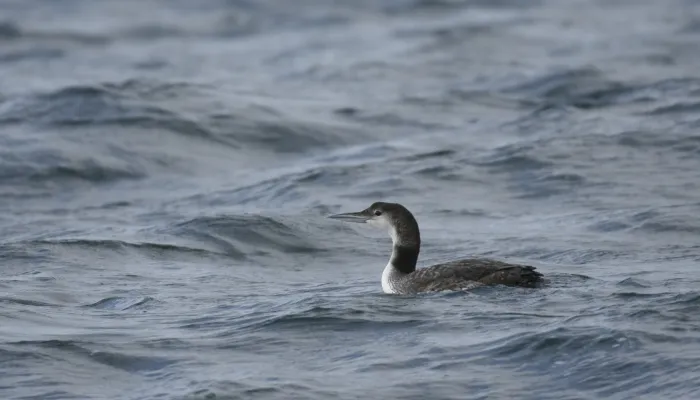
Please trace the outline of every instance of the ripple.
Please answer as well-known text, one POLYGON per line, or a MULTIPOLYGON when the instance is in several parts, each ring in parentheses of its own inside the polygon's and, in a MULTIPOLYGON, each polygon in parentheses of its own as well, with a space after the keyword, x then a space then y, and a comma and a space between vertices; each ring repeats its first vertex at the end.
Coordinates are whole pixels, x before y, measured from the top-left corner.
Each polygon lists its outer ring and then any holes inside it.
POLYGON ((678 102, 671 105, 657 107, 645 113, 647 115, 652 115, 652 116, 668 114, 690 113, 697 114, 700 110, 700 102, 678 102))
POLYGON ((277 118, 266 116, 257 116, 249 110, 241 110, 239 115, 224 114, 226 115, 214 114, 206 117, 203 122, 220 136, 235 143, 244 144, 248 147, 257 147, 271 150, 282 153, 296 153, 310 149, 331 147, 348 142, 345 134, 350 133, 343 129, 329 125, 318 125, 285 117, 277 118))
POLYGON ((644 222, 635 228, 637 230, 646 231, 654 233, 683 233, 696 234, 700 233, 700 220, 696 220, 695 218, 680 218, 668 216, 663 216, 650 221, 644 222))
POLYGON ((399 315, 391 317, 385 314, 379 314, 358 309, 348 308, 338 309, 319 306, 281 316, 265 322, 258 328, 267 328, 289 330, 308 330, 311 326, 315 329, 335 331, 362 330, 378 330, 393 329, 405 327, 416 327, 426 323, 415 315, 399 315))
POLYGON ((515 366, 522 371, 544 371, 558 383, 549 382, 557 386, 575 388, 582 390, 593 390, 601 396, 626 393, 630 396, 647 392, 658 378, 665 375, 670 369, 683 373, 688 373, 687 366, 693 362, 672 362, 661 353, 644 357, 638 355, 640 351, 656 344, 663 346, 679 342, 675 336, 630 330, 582 327, 580 328, 557 328, 543 332, 522 334, 493 342, 480 354, 493 360, 515 366))
MULTIPOLYGON (((172 92, 177 86, 170 84, 157 85, 132 81, 127 81, 120 83, 107 83, 96 85, 70 86, 51 92, 6 101, 0 113, 0 123, 19 123, 28 121, 56 126, 69 126, 73 127, 103 125, 138 126, 152 128, 161 128, 175 132, 200 137, 211 138, 211 134, 204 129, 177 112, 144 100, 148 99, 152 100, 162 93, 172 92), (144 86, 134 90, 134 86, 144 86)), ((189 86, 177 90, 187 90, 189 86)))
POLYGON ((613 296, 622 299, 630 300, 639 299, 662 299, 667 297, 669 293, 652 293, 629 291, 621 291, 613 294, 613 296))
POLYGON ((72 354, 79 357, 84 360, 87 360, 128 372, 150 372, 162 370, 176 363, 177 360, 153 356, 140 356, 118 352, 113 352, 91 349, 96 344, 69 340, 48 340, 44 341, 24 341, 14 342, 10 344, 22 347, 32 347, 50 350, 56 350, 72 354))
POLYGON ((529 99, 539 99, 543 105, 552 106, 566 105, 584 109, 599 108, 616 104, 622 96, 632 89, 622 84, 606 79, 602 72, 593 68, 580 68, 557 71, 515 86, 505 89, 504 93, 517 93, 526 95, 529 99))
POLYGON ((295 119, 272 107, 237 103, 226 113, 204 113, 191 117, 184 107, 172 99, 180 99, 184 102, 197 97, 207 96, 211 98, 213 89, 199 85, 143 80, 129 80, 121 82, 109 82, 92 85, 70 86, 51 92, 7 99, 0 104, 0 124, 32 123, 58 127, 72 127, 117 126, 122 129, 135 128, 158 129, 235 149, 246 148, 251 149, 256 148, 278 152, 293 152, 348 143, 347 128, 295 119))
POLYGON ((144 308, 143 306, 149 305, 156 300, 151 297, 130 298, 124 297, 108 297, 91 304, 85 306, 83 307, 102 309, 107 309, 123 311, 138 308, 144 308))
POLYGON ((179 223, 168 230, 169 233, 213 244, 222 249, 229 255, 240 258, 245 258, 245 253, 237 248, 258 249, 254 252, 259 253, 264 250, 286 253, 306 253, 323 252, 327 250, 306 239, 308 238, 294 227, 271 217, 256 215, 245 216, 241 215, 235 216, 200 217, 179 223))
POLYGON ((137 165, 129 164, 119 160, 88 156, 75 156, 53 151, 33 151, 25 155, 9 155, 0 162, 0 183, 8 184, 37 185, 45 185, 51 187, 61 183, 76 182, 105 183, 124 180, 139 180, 148 176, 145 170, 137 165))
POLYGON ((641 345, 639 340, 626 334, 622 331, 608 330, 597 328, 556 328, 545 332, 531 333, 499 341, 493 344, 487 351, 490 356, 512 360, 523 360, 535 354, 540 358, 545 355, 557 357, 574 352, 589 352, 599 349, 611 350, 623 346, 629 348, 637 347, 641 345))
POLYGON ((58 305, 45 302, 27 299, 16 298, 8 297, 4 297, 0 296, 0 303, 13 304, 42 307, 54 307, 58 305))
POLYGON ((22 33, 18 25, 10 21, 0 21, 0 38, 5 39, 3 40, 14 39, 19 38, 22 34, 22 33))
POLYGON ((609 220, 597 222, 591 225, 589 225, 589 229, 600 232, 610 232, 623 231, 629 229, 631 225, 620 221, 609 220))
POLYGON ((516 172, 543 169, 552 166, 551 162, 542 159, 537 156, 537 153, 533 147, 529 145, 508 145, 497 148, 487 155, 482 156, 475 160, 471 161, 475 166, 486 167, 498 172, 516 172))
POLYGON ((50 48, 37 48, 22 50, 4 52, 0 53, 0 63, 9 63, 20 62, 30 60, 38 60, 47 61, 63 57, 66 53, 64 50, 56 48, 50 48))
POLYGON ((169 253, 189 253, 205 255, 211 253, 210 250, 173 244, 164 243, 142 242, 131 242, 109 239, 102 240, 98 239, 55 239, 51 240, 40 240, 29 242, 30 244, 47 245, 63 247, 75 247, 93 249, 103 249, 115 251, 126 250, 135 250, 142 251, 147 254, 156 255, 161 255, 169 253))
POLYGON ((631 278, 627 278, 623 280, 618 282, 617 283, 618 286, 634 288, 649 288, 653 286, 650 282, 642 281, 641 279, 631 278))

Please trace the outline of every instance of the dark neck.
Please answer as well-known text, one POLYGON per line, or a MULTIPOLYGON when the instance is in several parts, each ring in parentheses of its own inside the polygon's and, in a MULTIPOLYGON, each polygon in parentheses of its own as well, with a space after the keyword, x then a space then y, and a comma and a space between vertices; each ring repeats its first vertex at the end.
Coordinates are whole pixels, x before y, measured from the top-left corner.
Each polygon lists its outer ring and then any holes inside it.
POLYGON ((417 222, 413 216, 408 210, 401 206, 402 210, 400 217, 395 219, 392 224, 394 231, 391 238, 394 240, 391 262, 400 272, 408 274, 415 271, 421 243, 420 232, 417 222))
POLYGON ((399 244, 394 244, 390 263, 398 270, 402 273, 407 274, 412 273, 416 268, 419 252, 419 245, 410 245, 410 246, 399 244))

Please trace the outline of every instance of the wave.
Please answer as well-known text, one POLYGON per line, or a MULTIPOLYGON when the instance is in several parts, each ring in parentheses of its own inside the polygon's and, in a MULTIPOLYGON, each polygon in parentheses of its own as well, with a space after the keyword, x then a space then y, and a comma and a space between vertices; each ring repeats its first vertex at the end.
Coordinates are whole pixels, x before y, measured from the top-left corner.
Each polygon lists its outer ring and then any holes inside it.
POLYGON ((74 356, 84 361, 93 362, 121 370, 134 373, 145 372, 153 372, 162 370, 176 364, 179 360, 154 355, 146 356, 100 350, 96 349, 104 346, 93 343, 70 340, 63 340, 55 339, 42 341, 28 340, 7 343, 13 346, 23 348, 30 347, 41 353, 53 353, 57 351, 63 353, 60 358, 65 358, 66 355, 74 356))
POLYGON ((95 183, 102 183, 125 180, 137 180, 146 177, 145 171, 135 168, 131 168, 127 166, 121 167, 114 167, 105 165, 101 162, 94 159, 76 160, 63 159, 57 162, 64 165, 58 165, 42 167, 35 167, 29 170, 22 168, 6 168, 0 172, 0 180, 16 182, 22 182, 30 184, 41 183, 51 184, 68 181, 85 181, 95 183), (17 170, 24 169, 23 173, 13 173, 17 170))
MULTIPOLYGON (((575 388, 581 390, 591 390, 601 396, 625 393, 629 396, 644 394, 653 387, 658 378, 666 376, 673 371, 681 375, 691 373, 687 368, 692 362, 686 363, 680 360, 672 361, 663 355, 662 349, 670 343, 675 343, 680 340, 673 336, 647 332, 639 330, 591 327, 578 328, 556 328, 541 332, 521 334, 504 339, 500 339, 484 346, 482 351, 473 356, 486 358, 491 362, 504 363, 513 366, 521 371, 547 371, 551 383, 562 388, 575 388)), ((688 378, 678 376, 679 382, 688 378)))
POLYGON ((0 183, 4 195, 30 195, 29 188, 44 189, 49 191, 58 189, 62 184, 78 184, 85 183, 97 184, 129 180, 140 180, 147 176, 151 165, 158 165, 158 160, 141 159, 139 163, 133 160, 140 158, 135 154, 121 153, 114 148, 92 148, 60 138, 49 138, 23 128, 16 129, 10 128, 5 130, 6 136, 0 139, 0 183))
POLYGON ((606 107, 617 103, 622 96, 628 92, 630 88, 620 83, 606 79, 602 72, 593 68, 580 68, 576 69, 567 69, 553 72, 530 80, 524 83, 502 89, 502 93, 524 95, 530 100, 540 101, 540 106, 570 106, 583 109, 606 107))
POLYGON ((0 21, 0 38, 7 40, 17 38, 21 36, 22 32, 17 24, 10 21, 0 21))
POLYGON ((0 39, 8 41, 18 41, 23 40, 32 41, 38 43, 75 43, 85 45, 102 45, 107 43, 111 40, 106 36, 58 30, 56 31, 45 31, 35 30, 23 27, 15 21, 6 20, 0 22, 0 39))
POLYGON ((424 324, 425 320, 418 317, 418 313, 410 313, 406 315, 401 315, 407 313, 400 313, 391 316, 374 311, 351 308, 338 309, 320 306, 316 306, 308 309, 292 313, 275 318, 257 326, 259 328, 286 329, 292 330, 305 329, 311 324, 318 329, 347 331, 348 330, 379 330, 391 327, 414 327, 424 324))
MULTIPOLYGON (((144 260, 153 260, 181 262, 195 261, 200 262, 204 260, 215 261, 223 258, 245 259, 245 254, 236 248, 226 251, 215 244, 202 241, 198 242, 174 236, 158 237, 159 242, 154 241, 149 232, 132 235, 129 240, 111 239, 103 239, 91 237, 74 237, 80 235, 89 235, 80 231, 62 232, 43 234, 44 238, 29 239, 3 244, 0 249, 5 252, 10 251, 7 257, 16 261, 20 256, 27 261, 15 270, 7 270, 7 274, 18 275, 32 272, 31 279, 35 281, 57 279, 52 276, 35 275, 33 272, 37 265, 48 265, 57 263, 65 263, 66 257, 73 260, 82 260, 85 266, 104 265, 103 261, 96 261, 96 258, 112 260, 119 259, 125 260, 133 257, 139 265, 144 260), (139 238, 151 240, 139 240, 139 238)), ((95 308, 99 306, 118 308, 126 304, 125 308, 133 306, 129 299, 115 298, 106 298, 103 305, 94 304, 95 308)), ((123 277, 138 280, 142 278, 138 273, 125 273, 123 277)), ((136 304, 141 300, 135 300, 136 304)))
POLYGON ((604 232, 626 231, 633 232, 638 232, 654 234, 692 234, 700 232, 700 219, 688 216, 696 215, 698 210, 698 205, 689 204, 685 205, 661 207, 642 211, 634 210, 619 212, 613 215, 608 216, 602 215, 603 220, 592 223, 587 228, 593 231, 604 232))
POLYGON ((138 308, 136 309, 141 309, 157 300, 152 297, 129 298, 125 297, 107 297, 91 304, 86 305, 83 307, 102 309, 111 309, 123 311, 138 308))
POLYGON ((306 332, 312 325, 316 331, 371 331, 376 332, 398 330, 417 327, 428 323, 424 315, 419 312, 411 310, 398 310, 394 308, 369 307, 365 308, 356 306, 341 307, 337 308, 311 304, 318 302, 313 299, 305 299, 300 301, 290 302, 269 308, 264 311, 254 311, 235 316, 220 313, 216 314, 210 313, 205 316, 183 320, 179 326, 182 329, 194 330, 221 339, 232 337, 237 338, 236 343, 223 343, 219 345, 229 349, 233 348, 250 350, 252 348, 263 350, 267 346, 283 345, 286 341, 282 338, 270 338, 263 336, 268 332, 288 331, 293 332, 306 332))
POLYGON ((375 127, 384 127, 399 128, 403 130, 420 131, 437 131, 449 128, 445 123, 437 121, 423 120, 416 115, 409 116, 385 111, 381 112, 371 109, 362 110, 357 107, 343 107, 335 110, 333 112, 349 120, 358 122, 375 127))
POLYGON ((495 171, 506 172, 513 171, 536 170, 551 167, 552 163, 542 158, 535 146, 528 144, 516 144, 498 147, 489 153, 473 160, 472 163, 477 166, 490 168, 495 171))
POLYGON ((222 108, 216 89, 200 85, 148 80, 128 80, 123 82, 65 87, 52 92, 6 98, 0 104, 0 124, 26 124, 56 127, 84 128, 102 126, 123 130, 143 128, 150 132, 160 130, 236 149, 257 149, 278 152, 302 152, 310 149, 331 147, 357 140, 367 134, 326 123, 298 120, 271 106, 257 104, 244 98, 229 105, 225 112, 211 112, 222 108), (196 113, 189 110, 188 103, 198 103, 196 113), (211 102, 211 109, 203 108, 202 100, 211 102), (360 134, 360 138, 352 138, 348 133, 360 134))
POLYGON ((166 253, 171 252, 206 253, 210 252, 208 250, 176 244, 145 242, 130 242, 121 240, 109 239, 46 239, 44 240, 37 240, 29 243, 44 245, 53 245, 65 247, 75 247, 98 248, 113 250, 133 249, 138 250, 144 250, 148 252, 166 253))
MULTIPOLYGON (((516 85, 502 88, 499 92, 508 95, 525 96, 523 100, 538 103, 540 108, 569 106, 581 109, 590 109, 621 105, 637 104, 644 105, 663 99, 667 100, 673 97, 685 98, 700 88, 700 79, 694 78, 679 78, 665 79, 653 82, 628 82, 622 83, 607 78, 603 72, 594 67, 579 68, 558 70, 516 85)), ((697 109, 697 103, 680 102, 674 105, 658 107, 642 114, 653 115, 693 111, 697 109)))
POLYGON ((196 89, 194 85, 146 82, 130 80, 120 83, 109 83, 66 87, 50 92, 5 99, 0 112, 0 123, 25 123, 75 127, 83 125, 112 125, 156 127, 160 124, 169 130, 203 136, 202 129, 176 112, 157 104, 159 96, 172 95, 177 98, 186 95, 188 89, 196 89))
MULTIPOLYGON (((88 253, 84 255, 91 258, 97 253, 108 254, 130 255, 152 259, 183 261, 193 259, 199 262, 205 259, 213 260, 230 259, 241 261, 248 260, 277 259, 290 254, 328 254, 348 244, 329 239, 331 230, 337 236, 338 232, 353 233, 350 227, 333 224, 322 218, 251 215, 219 215, 198 217, 157 227, 147 228, 130 235, 129 240, 113 238, 75 237, 80 231, 42 235, 45 237, 2 244, 2 248, 9 252, 11 259, 22 257, 32 262, 40 261, 54 262, 56 257, 63 257, 67 251, 76 254, 88 253)), ((111 303, 124 299, 113 299, 106 302, 111 303)), ((349 240, 362 240, 353 236, 349 240)))
POLYGON ((230 216, 200 217, 179 223, 164 230, 164 232, 181 238, 186 238, 196 243, 202 243, 222 249, 226 254, 245 258, 249 255, 266 255, 272 253, 310 253, 327 252, 327 248, 319 246, 317 240, 321 241, 319 232, 312 236, 309 231, 301 229, 301 222, 283 221, 279 218, 256 215, 244 216, 230 216))
POLYGON ((622 352, 626 348, 639 348, 641 344, 643 333, 638 337, 636 332, 632 332, 614 329, 581 327, 559 327, 540 332, 529 332, 511 336, 479 345, 479 354, 483 354, 493 358, 511 362, 527 361, 529 358, 533 361, 540 360, 544 358, 551 360, 561 357, 566 353, 570 359, 578 359, 572 355, 578 353, 590 353, 596 350, 613 351, 617 349, 622 352))
POLYGON ((0 53, 0 63, 9 63, 20 62, 28 60, 42 61, 46 61, 61 58, 66 55, 66 51, 58 48, 46 47, 38 47, 30 49, 11 50, 0 53))
POLYGON ((377 7, 382 12, 389 15, 413 13, 423 14, 427 12, 437 12, 454 13, 464 9, 482 8, 489 9, 515 8, 520 9, 534 7, 540 2, 537 1, 497 0, 406 0, 402 1, 378 2, 370 2, 366 3, 368 7, 377 7))
POLYGON ((623 146, 641 150, 651 150, 658 151, 662 149, 684 153, 690 152, 696 154, 700 153, 700 136, 692 134, 676 135, 670 135, 666 132, 636 131, 626 131, 617 135, 617 144, 623 146))
POLYGON ((225 399, 242 399, 255 398, 278 399, 318 399, 337 398, 338 393, 335 391, 320 389, 313 385, 307 385, 299 383, 285 382, 264 383, 260 382, 255 383, 249 382, 230 381, 226 380, 222 382, 209 383, 210 387, 193 391, 183 396, 179 393, 174 395, 169 395, 166 397, 176 400, 196 400, 225 399))
POLYGON ((181 258, 182 257, 210 257, 218 255, 232 256, 230 253, 220 252, 206 247, 202 248, 182 243, 132 242, 121 240, 107 239, 67 238, 65 239, 48 239, 32 240, 15 244, 27 247, 50 248, 62 248, 68 250, 72 248, 94 251, 123 252, 136 252, 149 258, 156 257, 162 258, 167 257, 181 258))
POLYGON ((33 300, 17 298, 0 296, 0 303, 13 304, 21 305, 25 306, 44 307, 53 307, 57 305, 40 301, 33 300))
POLYGON ((697 114, 700 109, 700 102, 678 102, 671 105, 657 107, 645 113, 645 114, 653 116, 657 115, 670 114, 675 114, 686 113, 697 114))
POLYGON ((262 164, 269 159, 270 153, 309 153, 363 140, 367 133, 349 134, 348 128, 328 123, 294 118, 274 107, 243 99, 229 104, 230 112, 211 109, 222 108, 215 89, 199 85, 145 80, 130 80, 118 83, 72 86, 45 93, 0 98, 0 121, 5 133, 0 140, 0 183, 8 195, 30 187, 44 193, 56 190, 59 184, 79 185, 84 183, 97 184, 140 180, 173 174, 190 175, 222 170, 222 162, 228 163, 230 168, 249 168, 257 162, 262 164))

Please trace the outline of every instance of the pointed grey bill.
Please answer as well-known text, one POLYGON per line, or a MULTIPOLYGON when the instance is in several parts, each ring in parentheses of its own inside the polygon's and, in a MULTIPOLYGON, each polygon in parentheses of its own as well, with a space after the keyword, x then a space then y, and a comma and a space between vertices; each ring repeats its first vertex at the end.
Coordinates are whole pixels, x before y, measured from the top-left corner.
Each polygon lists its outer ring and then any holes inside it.
POLYGON ((345 213, 333 215, 328 216, 328 218, 341 220, 343 221, 350 222, 363 223, 370 219, 372 216, 371 214, 364 212, 355 212, 353 213, 345 213))

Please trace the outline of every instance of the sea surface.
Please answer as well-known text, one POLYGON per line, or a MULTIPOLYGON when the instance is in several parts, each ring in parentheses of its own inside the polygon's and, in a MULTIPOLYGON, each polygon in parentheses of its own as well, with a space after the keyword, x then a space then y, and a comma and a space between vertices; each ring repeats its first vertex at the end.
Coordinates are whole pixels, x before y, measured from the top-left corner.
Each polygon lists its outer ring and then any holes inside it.
POLYGON ((0 399, 555 399, 700 399, 700 1, 685 0, 0 0, 0 399), (379 277, 392 249, 387 233, 326 218, 331 213, 362 210, 375 201, 401 202, 417 216, 423 237, 420 266, 465 257, 487 257, 535 266, 550 282, 540 289, 489 287, 470 291, 401 296, 383 295, 379 277))

